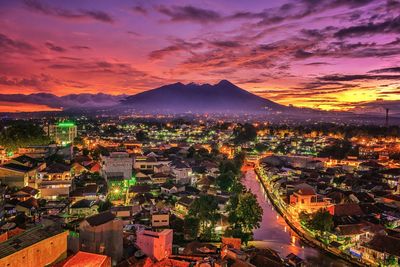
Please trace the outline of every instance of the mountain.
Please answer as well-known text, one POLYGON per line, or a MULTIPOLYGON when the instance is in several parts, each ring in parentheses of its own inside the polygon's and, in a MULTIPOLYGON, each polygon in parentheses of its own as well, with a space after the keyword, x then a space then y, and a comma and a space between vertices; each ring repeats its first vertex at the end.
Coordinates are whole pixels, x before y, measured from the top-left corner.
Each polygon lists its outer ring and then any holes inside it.
POLYGON ((128 97, 120 102, 124 108, 130 108, 137 112, 150 113, 220 113, 233 113, 237 114, 252 113, 262 113, 289 110, 289 108, 253 94, 240 88, 225 79, 214 85, 208 84, 198 84, 192 83, 188 84, 176 83, 164 86, 134 95, 128 97))

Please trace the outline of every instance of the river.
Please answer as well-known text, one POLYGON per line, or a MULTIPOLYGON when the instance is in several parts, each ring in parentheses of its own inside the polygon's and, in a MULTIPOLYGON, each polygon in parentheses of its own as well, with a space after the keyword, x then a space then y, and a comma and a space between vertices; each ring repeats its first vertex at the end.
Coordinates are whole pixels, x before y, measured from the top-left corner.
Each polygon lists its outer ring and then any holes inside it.
POLYGON ((340 259, 327 254, 319 249, 311 247, 301 241, 297 234, 293 232, 282 217, 275 211, 273 206, 271 205, 262 185, 259 182, 254 171, 252 170, 248 170, 245 175, 242 182, 246 187, 248 189, 256 195, 259 203, 263 210, 263 215, 261 225, 259 229, 254 230, 254 240, 249 244, 259 248, 267 247, 277 251, 282 257, 286 257, 289 253, 293 253, 306 260, 307 266, 336 267, 350 266, 352 265, 340 259))

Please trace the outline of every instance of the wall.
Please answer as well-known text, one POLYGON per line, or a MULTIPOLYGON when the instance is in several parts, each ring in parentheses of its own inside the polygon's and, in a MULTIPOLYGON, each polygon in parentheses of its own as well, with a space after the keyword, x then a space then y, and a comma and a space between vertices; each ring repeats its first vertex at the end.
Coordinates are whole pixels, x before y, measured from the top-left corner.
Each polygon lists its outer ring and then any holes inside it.
POLYGON ((68 231, 64 232, 34 244, 15 253, 1 259, 0 260, 0 267, 12 267, 16 266, 31 267, 36 267, 45 266, 53 263, 66 257, 67 247, 67 241, 68 231))

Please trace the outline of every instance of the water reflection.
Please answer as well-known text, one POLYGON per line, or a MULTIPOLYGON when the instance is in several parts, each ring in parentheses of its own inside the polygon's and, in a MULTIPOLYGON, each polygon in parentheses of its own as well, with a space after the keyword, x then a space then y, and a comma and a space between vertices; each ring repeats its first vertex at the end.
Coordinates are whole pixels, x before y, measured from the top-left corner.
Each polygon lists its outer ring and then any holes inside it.
POLYGON ((293 253, 304 259, 308 262, 308 266, 330 266, 334 267, 351 266, 349 263, 326 254, 319 250, 311 247, 301 241, 301 239, 291 229, 280 215, 276 213, 264 191, 264 189, 258 181, 253 170, 251 170, 246 173, 242 183, 256 195, 260 204, 264 211, 261 226, 259 229, 254 230, 254 239, 256 240, 250 243, 253 245, 260 248, 271 248, 277 251, 284 257, 290 253, 293 253))

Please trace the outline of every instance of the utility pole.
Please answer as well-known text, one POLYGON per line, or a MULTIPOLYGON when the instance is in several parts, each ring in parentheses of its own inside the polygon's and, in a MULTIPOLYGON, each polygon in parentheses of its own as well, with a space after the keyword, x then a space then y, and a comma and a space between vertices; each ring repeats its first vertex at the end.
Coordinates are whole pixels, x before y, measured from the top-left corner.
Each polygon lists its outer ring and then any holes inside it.
POLYGON ((389 125, 389 110, 390 109, 386 108, 386 116, 385 127, 387 128, 389 125))

